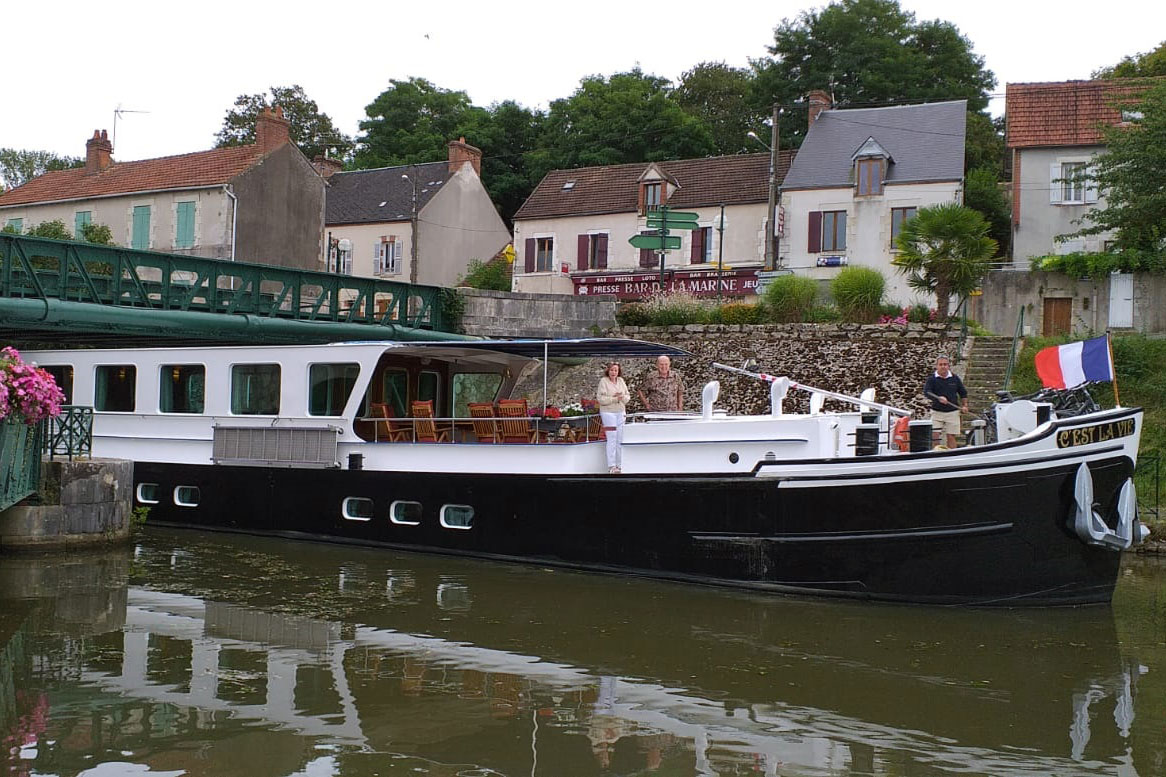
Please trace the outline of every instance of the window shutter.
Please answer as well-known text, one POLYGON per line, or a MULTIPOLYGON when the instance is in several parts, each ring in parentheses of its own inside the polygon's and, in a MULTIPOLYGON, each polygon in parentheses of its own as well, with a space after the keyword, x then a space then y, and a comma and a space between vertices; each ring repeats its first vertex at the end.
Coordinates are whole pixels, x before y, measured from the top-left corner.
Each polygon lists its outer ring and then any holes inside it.
POLYGON ((641 183, 639 187, 637 209, 638 213, 643 214, 645 213, 645 206, 646 184, 641 183))
POLYGON ((379 241, 374 243, 373 264, 374 274, 381 274, 385 266, 384 255, 384 250, 385 244, 379 241))
POLYGON ((818 211, 811 211, 808 215, 808 253, 817 253, 821 251, 822 224, 822 212, 818 211))
POLYGON ((597 260, 598 268, 603 269, 607 268, 608 234, 600 234, 595 236, 598 241, 597 252, 597 260))
POLYGON ((588 260, 588 253, 590 246, 590 242, 591 236, 587 234, 579 234, 577 237, 577 270, 585 270, 589 269, 588 260))
POLYGON ((704 228, 699 228, 691 231, 692 239, 690 257, 690 262, 694 264, 703 263, 704 253, 704 228))
POLYGON ((1062 201, 1061 197, 1063 182, 1060 180, 1062 176, 1060 163, 1051 163, 1049 180, 1050 182, 1050 204, 1056 204, 1062 201))
POLYGON ((393 255, 392 272, 396 273, 400 271, 403 246, 403 242, 392 242, 393 255))
POLYGON ((1094 177, 1095 171, 1095 166, 1091 164, 1086 167, 1085 198, 1085 203, 1097 203, 1099 195, 1096 181, 1094 177))
POLYGON ((534 238, 527 238, 524 242, 524 268, 526 273, 533 273, 535 270, 535 262, 536 242, 534 238))

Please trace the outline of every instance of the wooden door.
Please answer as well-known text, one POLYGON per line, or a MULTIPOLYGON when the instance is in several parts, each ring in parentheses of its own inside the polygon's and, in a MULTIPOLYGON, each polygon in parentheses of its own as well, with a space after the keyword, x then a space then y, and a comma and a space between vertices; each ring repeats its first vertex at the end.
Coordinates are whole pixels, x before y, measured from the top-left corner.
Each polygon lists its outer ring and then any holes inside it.
POLYGON ((1044 298, 1043 334, 1045 337, 1071 333, 1071 320, 1072 298, 1044 298))

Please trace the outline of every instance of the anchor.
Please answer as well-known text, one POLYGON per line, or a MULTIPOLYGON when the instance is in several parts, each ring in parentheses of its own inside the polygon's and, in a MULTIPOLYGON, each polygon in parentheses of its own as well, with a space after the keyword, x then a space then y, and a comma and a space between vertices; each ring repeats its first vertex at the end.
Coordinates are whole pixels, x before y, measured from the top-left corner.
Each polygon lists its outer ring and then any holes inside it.
POLYGON ((1094 501, 1093 479, 1086 463, 1082 462, 1078 467, 1074 489, 1076 507, 1073 519, 1073 528, 1080 539, 1086 543, 1121 551, 1142 542, 1149 536, 1149 529, 1136 518, 1136 491, 1132 477, 1128 478, 1121 488, 1118 500, 1118 522, 1115 530, 1110 529, 1099 514, 1093 509, 1094 501))

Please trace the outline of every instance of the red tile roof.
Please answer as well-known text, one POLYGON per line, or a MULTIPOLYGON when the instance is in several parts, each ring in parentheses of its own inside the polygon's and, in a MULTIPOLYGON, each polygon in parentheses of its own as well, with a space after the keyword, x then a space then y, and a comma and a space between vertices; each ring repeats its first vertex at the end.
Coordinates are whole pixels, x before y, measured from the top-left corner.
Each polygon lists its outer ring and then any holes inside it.
MULTIPOLYGON (((515 220, 608 213, 635 212, 638 207, 639 188, 638 181, 650 164, 654 164, 679 187, 666 202, 671 207, 679 208, 765 202, 768 197, 769 154, 761 153, 650 163, 634 163, 618 165, 554 170, 545 176, 515 215, 515 220), (563 184, 574 181, 572 188, 564 190, 563 184)), ((780 152, 778 182, 783 180, 794 154, 793 150, 780 152)))
POLYGON ((1119 105, 1124 99, 1133 97, 1164 79, 1147 78, 1008 84, 1006 88, 1006 143, 1009 148, 1052 146, 1098 145, 1102 143, 1102 127, 1121 123, 1119 105))
POLYGON ((190 188, 225 184, 257 162, 263 155, 258 145, 252 144, 145 160, 115 163, 97 174, 88 174, 84 168, 48 172, 0 195, 0 207, 130 193, 142 191, 190 188))

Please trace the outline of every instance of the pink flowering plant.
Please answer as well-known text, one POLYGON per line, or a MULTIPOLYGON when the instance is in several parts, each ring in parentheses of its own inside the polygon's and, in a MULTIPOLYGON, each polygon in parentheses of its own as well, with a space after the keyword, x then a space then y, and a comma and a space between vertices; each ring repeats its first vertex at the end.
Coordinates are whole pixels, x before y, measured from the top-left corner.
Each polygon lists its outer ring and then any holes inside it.
POLYGON ((17 350, 9 346, 0 350, 0 419, 19 419, 31 425, 45 418, 59 416, 64 396, 50 373, 31 364, 25 363, 17 350))

